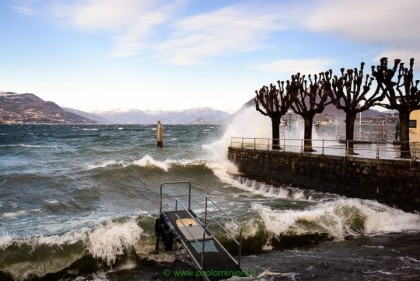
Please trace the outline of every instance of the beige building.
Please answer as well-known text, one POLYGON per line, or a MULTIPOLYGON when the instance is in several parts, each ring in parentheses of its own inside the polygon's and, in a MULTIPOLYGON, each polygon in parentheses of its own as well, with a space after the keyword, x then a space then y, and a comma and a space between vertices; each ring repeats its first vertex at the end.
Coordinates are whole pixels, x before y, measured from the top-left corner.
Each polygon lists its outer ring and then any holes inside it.
POLYGON ((420 142, 420 110, 415 110, 417 111, 413 111, 410 115, 410 142, 420 142))

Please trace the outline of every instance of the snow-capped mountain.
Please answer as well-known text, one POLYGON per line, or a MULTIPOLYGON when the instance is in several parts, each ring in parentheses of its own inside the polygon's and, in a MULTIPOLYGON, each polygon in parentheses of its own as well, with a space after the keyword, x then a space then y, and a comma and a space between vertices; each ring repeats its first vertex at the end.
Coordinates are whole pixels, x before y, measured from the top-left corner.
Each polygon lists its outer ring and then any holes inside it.
POLYGON ((94 111, 93 114, 109 121, 109 123, 128 124, 155 124, 158 120, 167 124, 197 124, 220 123, 224 121, 229 115, 228 113, 222 111, 209 108, 193 108, 193 109, 174 111, 145 111, 134 109, 118 109, 106 111, 94 111))

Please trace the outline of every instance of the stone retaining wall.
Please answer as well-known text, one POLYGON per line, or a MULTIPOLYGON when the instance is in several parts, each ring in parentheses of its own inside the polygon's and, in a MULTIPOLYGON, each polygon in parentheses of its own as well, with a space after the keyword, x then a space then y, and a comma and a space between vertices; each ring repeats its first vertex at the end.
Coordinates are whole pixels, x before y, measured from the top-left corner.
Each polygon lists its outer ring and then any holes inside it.
POLYGON ((321 155, 306 153, 298 153, 278 151, 269 151, 235 148, 229 147, 228 157, 247 178, 279 186, 286 184, 305 189, 310 189, 318 191, 340 194, 345 196, 366 199, 373 199, 379 202, 408 211, 420 211, 420 163, 407 160, 398 160, 368 159, 364 158, 321 155))

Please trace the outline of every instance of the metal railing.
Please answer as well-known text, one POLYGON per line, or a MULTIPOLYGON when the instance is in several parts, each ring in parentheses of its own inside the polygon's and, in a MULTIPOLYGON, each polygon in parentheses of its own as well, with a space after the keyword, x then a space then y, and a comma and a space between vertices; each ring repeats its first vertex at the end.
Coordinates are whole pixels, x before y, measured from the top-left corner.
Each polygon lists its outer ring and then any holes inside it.
POLYGON ((202 230, 203 234, 202 241, 197 240, 194 236, 188 229, 177 213, 176 216, 196 243, 199 245, 201 244, 201 258, 200 269, 203 269, 204 263, 205 243, 207 234, 218 244, 233 261, 235 261, 238 266, 240 266, 241 259, 242 237, 242 226, 229 215, 220 208, 212 199, 205 195, 204 223, 200 220, 177 199, 176 200, 176 204, 175 211, 178 212, 178 206, 182 207, 183 210, 187 212, 189 216, 195 219, 202 230), (224 248, 219 240, 214 236, 213 231, 209 228, 208 221, 208 217, 214 221, 224 232, 238 247, 238 258, 236 259, 224 248), (227 218, 234 224, 238 227, 239 235, 238 239, 234 238, 230 232, 224 227, 216 217, 211 215, 208 206, 209 202, 223 214, 223 217, 227 218))
POLYGON ((177 218, 197 244, 198 246, 201 242, 201 248, 202 252, 201 257, 201 262, 197 261, 191 252, 190 255, 198 266, 203 270, 206 235, 207 233, 215 242, 219 244, 220 248, 224 250, 229 257, 240 267, 242 250, 242 226, 228 214, 219 207, 209 196, 205 195, 204 222, 202 222, 192 210, 191 207, 191 182, 187 181, 180 181, 178 182, 168 182, 160 184, 160 214, 163 211, 164 199, 171 198, 175 198, 175 204, 174 208, 176 213, 177 218), (220 242, 214 235, 208 224, 208 219, 210 219, 216 223, 223 231, 238 247, 238 258, 236 259, 224 248, 220 242), (194 236, 188 229, 178 214, 179 208, 180 207, 187 212, 188 216, 197 221, 199 226, 203 231, 202 241, 197 240, 194 236), (219 219, 212 215, 210 210, 214 208, 221 214, 221 216, 235 225, 238 229, 239 236, 237 240, 222 224, 219 219), (173 195, 163 195, 163 187, 168 186, 177 187, 185 185, 188 187, 188 193, 184 193, 173 195), (188 197, 188 208, 178 199, 184 197, 188 197), (213 208, 209 208, 209 204, 213 207, 213 208))
MULTIPOLYGON (((198 245, 200 245, 200 241, 198 241, 196 237, 192 234, 177 213, 178 211, 178 205, 182 207, 187 213, 190 217, 196 219, 196 217, 192 214, 190 210, 185 207, 177 198, 176 201, 176 205, 175 209, 177 218, 181 223, 185 229, 197 244, 198 245)), ((201 246, 202 244, 201 251, 202 249, 201 256, 201 262, 197 261, 192 253, 190 253, 191 258, 192 258, 199 267, 201 271, 204 267, 204 260, 205 246, 205 242, 206 226, 199 223, 198 226, 202 229, 203 233, 202 241, 201 246)), ((185 248, 188 250, 188 247, 185 248)))
POLYGON ((290 152, 340 156, 351 157, 371 158, 378 159, 391 159, 400 158, 402 153, 410 154, 409 160, 414 161, 420 161, 420 142, 409 142, 410 150, 405 151, 401 149, 401 142, 395 143, 391 141, 376 140, 364 141, 357 140, 353 141, 341 141, 334 139, 314 139, 310 140, 306 139, 275 139, 278 149, 273 149, 273 139, 265 138, 254 138, 232 137, 230 147, 235 148, 258 150, 274 150, 290 152), (307 145, 310 141, 311 145, 307 145))
MULTIPOLYGON (((205 196, 205 203, 204 220, 204 224, 207 228, 207 223, 208 217, 215 222, 232 241, 237 245, 238 249, 238 257, 237 261, 224 247, 222 247, 225 251, 237 264, 240 268, 241 259, 242 243, 242 226, 228 214, 219 207, 209 196, 205 196), (229 231, 221 223, 216 217, 211 214, 208 207, 209 203, 220 212, 223 218, 227 219, 237 227, 239 235, 238 239, 235 239, 229 231)), ((217 243, 221 246, 220 241, 212 235, 212 236, 217 243)))
POLYGON ((161 183, 160 186, 160 213, 162 213, 163 207, 163 203, 164 199, 169 198, 173 198, 188 197, 188 209, 190 212, 191 208, 191 182, 187 181, 178 181, 176 182, 169 182, 161 183), (178 189, 180 185, 187 185, 188 187, 188 192, 187 194, 173 195, 168 195, 164 196, 163 193, 163 187, 166 186, 178 187, 178 189))

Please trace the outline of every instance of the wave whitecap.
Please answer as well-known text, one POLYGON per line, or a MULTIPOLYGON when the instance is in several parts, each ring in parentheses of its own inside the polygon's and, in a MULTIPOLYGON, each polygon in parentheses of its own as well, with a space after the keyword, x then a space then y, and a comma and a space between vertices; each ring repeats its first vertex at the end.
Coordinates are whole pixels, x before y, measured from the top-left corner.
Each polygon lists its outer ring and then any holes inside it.
POLYGON ((205 164, 206 161, 202 160, 190 160, 186 159, 176 160, 168 159, 161 161, 154 159, 151 155, 146 155, 140 159, 129 162, 126 161, 108 160, 98 164, 92 164, 88 165, 87 170, 102 168, 106 168, 114 166, 118 166, 124 168, 130 166, 148 167, 157 168, 167 172, 175 166, 180 166, 184 167, 189 166, 197 166, 205 164))
POLYGON ((134 221, 130 221, 121 225, 107 224, 102 225, 88 234, 89 246, 89 251, 94 258, 99 258, 105 261, 109 265, 113 264, 118 256, 123 254, 128 249, 134 247, 143 231, 134 221))
POLYGON ((267 206, 256 203, 251 207, 258 212, 262 219, 267 230, 276 235, 300 235, 310 233, 327 233, 332 237, 339 240, 344 238, 349 235, 375 235, 394 232, 401 232, 420 231, 420 215, 409 213, 383 205, 374 201, 357 199, 340 199, 329 202, 318 204, 308 209, 302 210, 274 210, 267 206))
POLYGON ((99 261, 105 262, 108 266, 112 266, 116 261, 118 257, 127 253, 137 245, 143 233, 143 229, 139 226, 134 219, 130 219, 123 222, 116 222, 108 221, 99 225, 93 229, 84 229, 59 235, 47 236, 41 236, 29 238, 15 238, 6 234, 0 238, 0 260, 4 261, 0 266, 0 272, 4 272, 12 276, 14 280, 25 280, 35 276, 42 277, 49 273, 53 273, 68 268, 79 260, 88 255, 99 261))

